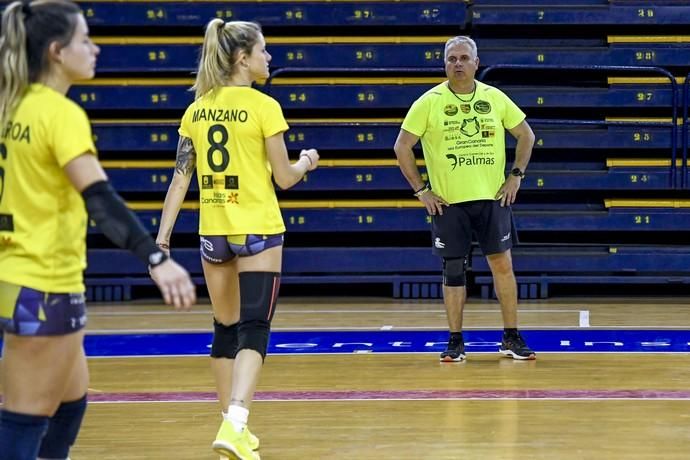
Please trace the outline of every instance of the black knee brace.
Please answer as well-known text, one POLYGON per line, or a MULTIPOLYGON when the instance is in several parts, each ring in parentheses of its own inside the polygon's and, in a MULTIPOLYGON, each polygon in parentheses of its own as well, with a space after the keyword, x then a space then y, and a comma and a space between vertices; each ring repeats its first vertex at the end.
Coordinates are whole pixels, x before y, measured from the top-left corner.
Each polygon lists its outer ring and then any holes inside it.
POLYGON ((41 458, 52 459, 64 459, 68 458, 71 446, 75 443, 87 406, 87 397, 85 396, 78 400, 70 402, 63 402, 58 408, 55 414, 50 418, 49 423, 48 430, 42 440, 38 456, 41 458))
POLYGON ((270 323, 274 314, 280 282, 280 273, 270 272, 241 272, 239 276, 241 309, 238 333, 238 352, 243 349, 253 349, 265 357, 270 333, 270 323))
POLYGON ((210 356, 214 358, 223 358, 234 359, 238 350, 238 335, 239 323, 237 323, 227 326, 220 323, 214 318, 214 332, 210 356))
POLYGON ((468 261, 466 256, 459 258, 443 258, 443 283, 445 286, 456 287, 461 287, 466 285, 466 270, 468 261))

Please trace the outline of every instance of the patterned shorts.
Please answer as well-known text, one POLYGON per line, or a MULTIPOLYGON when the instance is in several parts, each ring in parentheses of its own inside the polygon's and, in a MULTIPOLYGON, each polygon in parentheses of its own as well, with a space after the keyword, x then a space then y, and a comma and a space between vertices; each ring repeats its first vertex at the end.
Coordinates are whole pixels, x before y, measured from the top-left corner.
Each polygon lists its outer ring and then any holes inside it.
POLYGON ((200 249, 203 259, 212 264, 219 264, 227 262, 238 256, 243 257, 255 255, 263 251, 283 244, 283 234, 263 235, 252 235, 208 236, 200 236, 200 249))
POLYGON ((75 332, 85 327, 87 321, 85 300, 84 293, 57 294, 44 292, 0 281, 0 331, 22 336, 42 336, 65 335, 75 332))

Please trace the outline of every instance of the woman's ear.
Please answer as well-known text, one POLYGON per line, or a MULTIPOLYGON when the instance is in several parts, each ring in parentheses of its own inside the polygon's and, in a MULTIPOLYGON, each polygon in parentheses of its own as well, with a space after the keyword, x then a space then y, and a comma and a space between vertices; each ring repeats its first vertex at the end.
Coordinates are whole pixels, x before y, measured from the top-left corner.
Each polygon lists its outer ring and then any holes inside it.
POLYGON ((240 51, 237 56, 236 64, 240 67, 244 68, 248 67, 247 60, 248 57, 245 51, 240 51))
POLYGON ((62 48, 56 40, 49 45, 48 50, 49 59, 54 62, 61 64, 63 63, 62 52, 62 48))

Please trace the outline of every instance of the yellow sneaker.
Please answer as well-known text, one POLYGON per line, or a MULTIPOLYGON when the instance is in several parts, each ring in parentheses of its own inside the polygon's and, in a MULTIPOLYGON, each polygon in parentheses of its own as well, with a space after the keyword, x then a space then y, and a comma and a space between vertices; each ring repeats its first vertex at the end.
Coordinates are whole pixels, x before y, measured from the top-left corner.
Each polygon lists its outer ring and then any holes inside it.
POLYGON ((244 429, 247 431, 248 441, 249 447, 254 451, 258 450, 260 446, 260 443, 259 438, 249 431, 248 427, 244 429))
POLYGON ((213 450, 219 454, 233 460, 260 460, 259 454, 253 451, 250 444, 250 432, 246 428, 240 433, 236 432, 231 423, 227 421, 223 421, 221 425, 215 440, 212 445, 213 450))

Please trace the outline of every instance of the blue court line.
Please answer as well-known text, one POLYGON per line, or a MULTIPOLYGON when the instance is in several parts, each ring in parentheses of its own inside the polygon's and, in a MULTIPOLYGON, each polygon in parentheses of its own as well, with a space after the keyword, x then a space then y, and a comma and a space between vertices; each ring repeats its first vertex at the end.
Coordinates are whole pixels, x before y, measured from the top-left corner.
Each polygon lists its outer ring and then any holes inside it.
MULTIPOLYGON (((392 331, 297 331, 293 332, 279 331, 272 333, 268 352, 272 354, 366 353, 404 353, 439 352, 445 349, 448 331, 414 331, 396 330, 392 331)), ((574 329, 570 330, 531 330, 521 332, 534 352, 690 352, 690 330, 610 330, 574 329)), ((86 355, 104 357, 125 356, 208 355, 212 333, 166 333, 162 334, 123 334, 87 335, 85 341, 86 355)), ((501 330, 471 330, 464 333, 467 352, 496 352, 501 338, 501 330)))
MULTIPOLYGON (((370 353, 405 353, 438 352, 444 350, 448 335, 447 331, 297 331, 293 332, 279 331, 272 333, 268 351, 271 354, 370 353)), ((533 351, 540 352, 690 352, 690 330, 610 330, 574 329, 570 330, 535 330, 521 331, 533 351)), ((86 355, 97 357, 133 356, 195 355, 208 355, 212 333, 160 333, 156 334, 119 334, 87 335, 85 341, 86 355)), ((501 330, 472 330, 463 333, 467 352, 496 352, 500 344, 501 330)))

